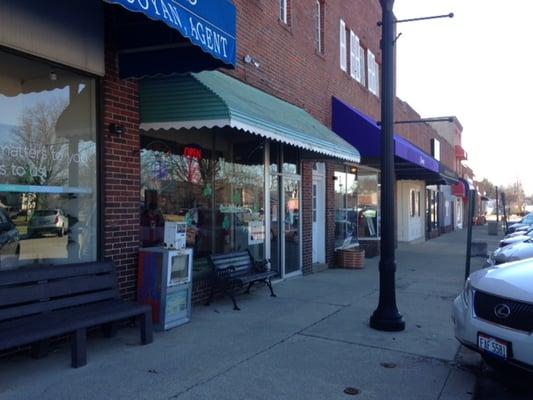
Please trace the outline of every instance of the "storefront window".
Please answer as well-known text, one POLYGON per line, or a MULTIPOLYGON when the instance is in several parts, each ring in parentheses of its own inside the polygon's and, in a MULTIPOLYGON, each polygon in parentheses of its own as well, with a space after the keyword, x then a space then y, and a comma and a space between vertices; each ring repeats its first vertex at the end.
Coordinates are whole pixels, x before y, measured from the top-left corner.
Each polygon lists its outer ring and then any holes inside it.
POLYGON ((48 64, 0 51, 0 227, 2 239, 0 243, 0 270, 43 264, 62 264, 97 260, 97 218, 96 107, 95 80, 48 64))
POLYGON ((291 146, 283 145, 283 161, 282 172, 286 174, 299 174, 300 158, 300 153, 298 148, 291 146))
POLYGON ((358 170, 358 190, 357 194, 358 214, 358 238, 375 238, 379 237, 379 231, 380 227, 379 220, 379 206, 380 202, 379 181, 379 176, 378 172, 374 170, 370 170, 360 167, 358 170))
POLYGON ((254 257, 264 258, 264 141, 257 137, 229 130, 203 131, 170 131, 144 132, 141 137, 141 235, 141 246, 162 246, 164 221, 184 221, 187 226, 187 246, 194 249, 194 271, 196 275, 208 272, 207 255, 249 249, 254 257))
POLYGON ((232 131, 215 135, 215 144, 217 159, 217 164, 215 180, 215 194, 217 230, 215 244, 215 253, 221 253, 248 249, 256 259, 264 259, 265 224, 264 217, 264 140, 252 135, 239 135, 232 131))
POLYGON ((212 250, 213 170, 212 137, 211 133, 171 132, 152 132, 141 135, 141 212, 140 231, 141 247, 158 246, 163 244, 164 221, 186 222, 187 226, 187 246, 194 248, 195 268, 206 269, 207 265, 205 258, 212 250))
POLYGON ((357 195, 358 189, 357 168, 345 165, 336 167, 335 176, 335 244, 336 248, 343 248, 348 247, 357 243, 357 226, 358 222, 357 213, 357 195))
POLYGON ((438 227, 438 220, 439 198, 438 193, 436 190, 436 186, 428 186, 426 193, 427 197, 427 202, 426 207, 427 205, 427 222, 428 230, 437 229, 438 227))

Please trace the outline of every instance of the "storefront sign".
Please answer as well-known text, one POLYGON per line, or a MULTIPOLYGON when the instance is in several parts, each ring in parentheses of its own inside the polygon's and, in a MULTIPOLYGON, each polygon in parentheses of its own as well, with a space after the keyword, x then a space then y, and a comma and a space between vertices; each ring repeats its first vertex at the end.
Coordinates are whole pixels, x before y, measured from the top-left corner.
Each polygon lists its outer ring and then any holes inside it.
POLYGON ((229 65, 235 65, 236 59, 236 10, 234 5, 231 1, 211 0, 104 0, 109 3, 118 4, 133 12, 141 12, 151 19, 163 22, 172 28, 177 30, 185 37, 211 55, 229 65))
POLYGON ((21 179, 26 179, 31 178, 35 182, 40 179, 43 183, 51 174, 51 171, 67 168, 72 164, 87 164, 89 161, 89 153, 70 152, 59 144, 55 146, 47 145, 27 145, 22 143, 14 145, 0 145, 0 178, 8 182, 21 183, 21 179))
POLYGON ((265 232, 264 225, 263 221, 250 221, 248 224, 248 244, 250 245, 263 243, 265 239, 265 232))
POLYGON ((220 213, 250 213, 252 212, 250 208, 246 207, 238 206, 234 204, 220 204, 219 209, 220 213))

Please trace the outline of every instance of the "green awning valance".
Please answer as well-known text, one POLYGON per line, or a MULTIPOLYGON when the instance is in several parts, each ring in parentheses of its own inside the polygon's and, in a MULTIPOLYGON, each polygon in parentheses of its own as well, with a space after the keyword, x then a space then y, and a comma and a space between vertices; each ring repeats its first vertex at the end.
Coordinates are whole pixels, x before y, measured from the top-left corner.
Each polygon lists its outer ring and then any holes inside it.
POLYGON ((360 162, 359 152, 351 145, 302 109, 268 94, 220 72, 203 72, 196 74, 189 74, 158 78, 145 79, 140 82, 141 130, 209 128, 218 127, 231 127, 296 146, 300 148, 353 162, 360 162))

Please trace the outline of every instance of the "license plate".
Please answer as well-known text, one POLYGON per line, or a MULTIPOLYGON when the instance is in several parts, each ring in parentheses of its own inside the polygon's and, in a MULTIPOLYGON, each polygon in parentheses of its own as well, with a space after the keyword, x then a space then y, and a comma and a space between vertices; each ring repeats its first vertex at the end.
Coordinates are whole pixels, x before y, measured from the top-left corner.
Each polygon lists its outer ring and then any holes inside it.
POLYGON ((507 359, 508 353, 508 344, 504 341, 484 334, 478 333, 478 347, 483 350, 491 354, 504 359, 507 359))

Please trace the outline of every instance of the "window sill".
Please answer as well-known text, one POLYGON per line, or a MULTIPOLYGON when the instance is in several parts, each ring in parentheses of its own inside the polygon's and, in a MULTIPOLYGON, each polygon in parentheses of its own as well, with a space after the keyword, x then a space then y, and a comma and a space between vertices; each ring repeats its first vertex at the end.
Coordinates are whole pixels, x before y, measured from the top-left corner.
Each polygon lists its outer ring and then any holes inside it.
POLYGON ((326 61, 325 53, 321 52, 315 48, 315 55, 322 59, 322 60, 326 61))
POLYGON ((282 21, 282 20, 278 18, 278 24, 284 29, 292 35, 293 34, 292 29, 292 28, 289 22, 286 23, 282 21))

